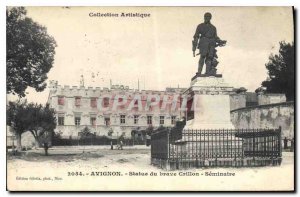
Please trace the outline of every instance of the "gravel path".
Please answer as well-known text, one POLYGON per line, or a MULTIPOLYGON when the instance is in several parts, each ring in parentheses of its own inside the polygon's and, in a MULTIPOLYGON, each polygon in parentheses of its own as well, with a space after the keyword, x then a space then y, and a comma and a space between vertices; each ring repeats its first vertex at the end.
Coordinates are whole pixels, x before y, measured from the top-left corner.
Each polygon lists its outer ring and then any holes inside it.
POLYGON ((86 147, 83 154, 83 149, 64 147, 49 149, 50 156, 44 157, 42 149, 27 151, 27 154, 20 156, 9 156, 7 161, 8 185, 8 190, 85 190, 89 191, 100 190, 135 190, 160 190, 230 190, 292 190, 294 183, 293 179, 294 173, 294 158, 293 153, 283 153, 283 162, 281 166, 271 167, 247 168, 224 168, 202 169, 193 169, 186 171, 177 171, 167 172, 150 165, 150 149, 144 147, 128 148, 124 147, 125 150, 110 150, 109 147, 86 147), (226 174, 236 174, 233 176, 216 176, 221 173, 226 174), (151 173, 156 175, 151 177, 151 173))

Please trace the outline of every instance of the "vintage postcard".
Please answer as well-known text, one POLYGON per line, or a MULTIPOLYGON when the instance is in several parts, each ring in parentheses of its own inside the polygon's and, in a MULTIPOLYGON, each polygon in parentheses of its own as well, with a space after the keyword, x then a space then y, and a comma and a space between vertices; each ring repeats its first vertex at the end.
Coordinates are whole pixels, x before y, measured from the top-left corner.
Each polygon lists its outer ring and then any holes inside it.
POLYGON ((295 91, 294 26, 293 7, 67 7, 6 7, 6 91, 7 95, 6 114, 7 191, 294 191, 295 171, 294 161, 295 133, 294 111, 295 91))

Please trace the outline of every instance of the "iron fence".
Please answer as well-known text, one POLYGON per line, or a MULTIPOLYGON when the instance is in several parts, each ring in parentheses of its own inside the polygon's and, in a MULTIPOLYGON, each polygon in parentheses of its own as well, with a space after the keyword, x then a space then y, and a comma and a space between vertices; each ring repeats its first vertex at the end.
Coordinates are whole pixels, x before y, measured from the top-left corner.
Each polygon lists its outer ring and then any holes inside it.
POLYGON ((281 161, 281 128, 277 129, 258 129, 236 130, 227 129, 211 130, 189 130, 179 131, 175 129, 166 129, 156 133, 151 136, 151 158, 152 164, 168 169, 176 169, 196 167, 229 166, 239 167, 248 166, 280 165, 281 161))
POLYGON ((117 139, 113 139, 105 137, 99 136, 89 136, 85 138, 82 138, 78 136, 71 136, 73 137, 65 138, 52 138, 52 146, 80 146, 85 145, 89 146, 98 145, 110 145, 112 141, 113 145, 117 144, 117 139))

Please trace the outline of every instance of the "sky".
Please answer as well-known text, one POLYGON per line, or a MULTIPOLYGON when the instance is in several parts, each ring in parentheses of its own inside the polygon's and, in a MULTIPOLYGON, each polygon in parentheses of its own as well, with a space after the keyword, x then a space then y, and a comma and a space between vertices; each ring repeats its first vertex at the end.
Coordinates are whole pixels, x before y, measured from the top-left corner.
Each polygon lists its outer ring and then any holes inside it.
MULTIPOLYGON (((193 58, 192 51, 192 41, 197 25, 203 22, 203 16, 205 12, 212 12, 212 18, 211 23, 217 28, 218 36, 222 39, 227 40, 227 46, 218 49, 218 73, 222 74, 225 81, 235 87, 245 87, 249 91, 253 91, 260 86, 261 82, 267 78, 267 71, 265 66, 271 53, 278 53, 279 41, 290 42, 294 41, 292 7, 286 7, 72 7, 68 8, 58 7, 27 7, 27 15, 40 24, 46 27, 49 35, 53 36, 58 45, 53 66, 48 75, 48 80, 57 80, 59 85, 79 86, 80 75, 84 74, 85 87, 109 87, 109 83, 127 85, 131 88, 137 88, 139 79, 141 89, 154 90, 163 90, 167 87, 189 87, 190 81, 197 70, 199 56, 193 58), (137 17, 89 17, 90 13, 120 13, 139 13, 150 14, 150 17, 141 18, 137 17)), ((49 92, 48 88, 39 93, 29 87, 26 98, 31 102, 46 103, 49 92)), ((9 95, 8 100, 16 99, 9 95)))

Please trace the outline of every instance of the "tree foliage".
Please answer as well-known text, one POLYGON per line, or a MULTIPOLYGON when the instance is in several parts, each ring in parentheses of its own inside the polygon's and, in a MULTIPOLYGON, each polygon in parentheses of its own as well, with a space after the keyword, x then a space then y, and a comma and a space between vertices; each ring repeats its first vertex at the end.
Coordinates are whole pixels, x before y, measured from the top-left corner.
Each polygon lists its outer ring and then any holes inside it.
POLYGON ((89 129, 86 125, 80 133, 79 132, 80 139, 84 139, 90 137, 94 136, 93 135, 90 129, 89 129))
POLYGON ((294 87, 295 81, 294 77, 295 75, 295 70, 294 65, 295 67, 294 54, 294 43, 290 44, 291 43, 286 43, 283 41, 279 43, 280 45, 279 54, 274 54, 276 55, 271 54, 269 58, 269 62, 265 65, 268 71, 268 76, 267 80, 263 81, 262 84, 262 88, 264 88, 267 94, 268 93, 285 93, 287 100, 294 100, 295 92, 295 85, 294 87))
POLYGON ((109 128, 108 135, 109 136, 111 137, 114 132, 112 128, 109 128))
MULTIPOLYGON (((94 136, 94 134, 92 134, 91 130, 86 126, 80 131, 82 132, 79 132, 80 139, 85 140, 91 138, 95 137, 94 136)), ((85 145, 83 151, 84 154, 85 149, 85 145)))
POLYGON ((48 35, 46 27, 42 26, 35 22, 30 18, 26 16, 26 9, 23 7, 15 7, 6 9, 6 37, 7 41, 6 43, 7 53, 6 57, 7 75, 7 93, 17 94, 21 97, 25 97, 25 91, 27 87, 31 87, 38 91, 43 91, 46 86, 45 80, 47 79, 47 74, 50 70, 54 61, 56 43, 53 37, 48 35))
POLYGON ((27 103, 26 101, 24 102, 19 101, 15 102, 9 102, 8 106, 7 107, 6 115, 7 119, 6 118, 7 125, 11 127, 13 131, 16 136, 17 140, 17 150, 20 151, 21 149, 21 137, 22 133, 26 132, 27 130, 28 117, 27 116, 27 111, 26 107, 27 103))
POLYGON ((15 102, 9 102, 7 109, 7 125, 11 126, 16 135, 18 140, 17 145, 18 150, 21 150, 21 134, 27 131, 30 131, 38 144, 50 143, 49 142, 56 126, 56 118, 54 110, 49 108, 49 105, 43 106, 39 104, 29 103, 26 101, 20 101, 15 102))
POLYGON ((147 127, 146 132, 147 135, 151 136, 154 131, 154 127, 151 125, 147 127))
POLYGON ((126 136, 125 132, 121 132, 123 133, 121 134, 118 140, 120 141, 124 141, 125 139, 125 134, 126 136))
POLYGON ((28 129, 32 134, 38 143, 41 145, 45 143, 50 141, 53 134, 54 130, 56 127, 56 119, 55 112, 52 108, 51 110, 48 104, 45 107, 39 104, 30 103, 27 107, 28 109, 28 114, 29 118, 28 123, 28 129))

